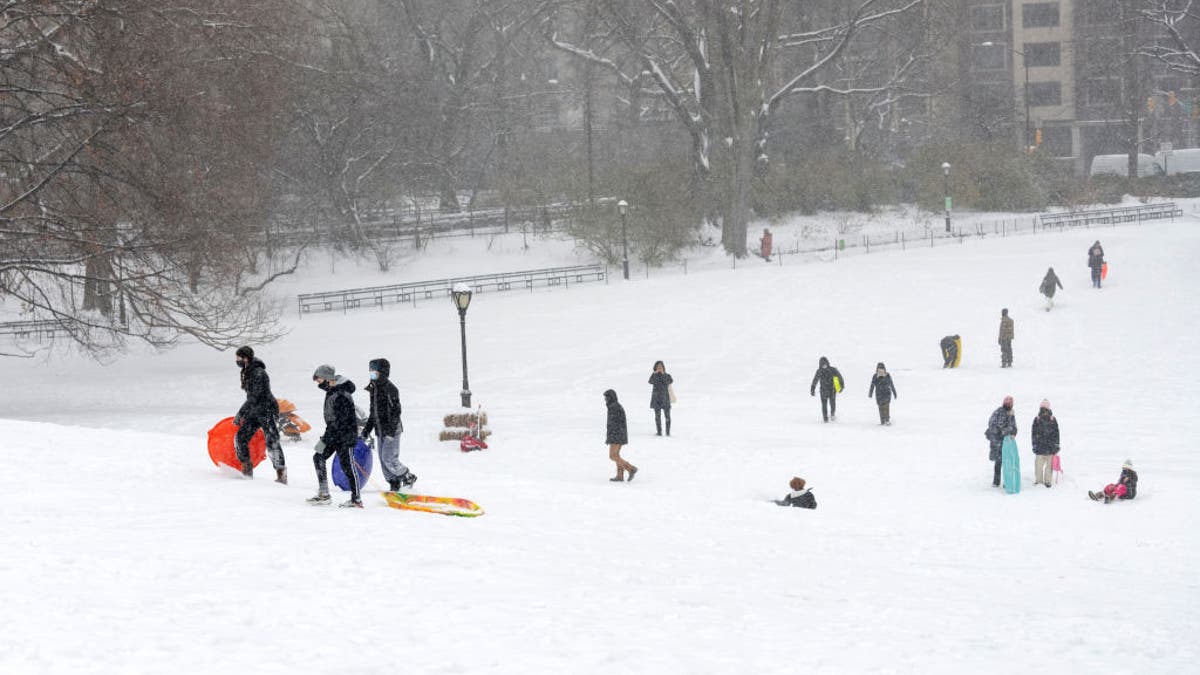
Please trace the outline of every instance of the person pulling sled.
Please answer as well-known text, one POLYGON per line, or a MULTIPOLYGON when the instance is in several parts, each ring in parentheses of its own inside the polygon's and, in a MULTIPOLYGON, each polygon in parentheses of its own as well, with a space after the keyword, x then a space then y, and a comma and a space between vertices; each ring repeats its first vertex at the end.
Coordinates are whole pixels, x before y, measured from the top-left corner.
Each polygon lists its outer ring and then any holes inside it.
POLYGON ((242 466, 242 473, 245 478, 253 479, 253 465, 250 455, 249 442, 259 428, 263 430, 267 451, 277 474, 276 482, 287 485, 287 472, 276 420, 279 415, 279 407, 270 387, 270 380, 263 361, 255 357, 253 349, 248 345, 237 348, 235 361, 240 370, 241 387, 246 393, 246 399, 234 418, 234 423, 238 428, 235 438, 235 453, 242 466))
POLYGON ((314 450, 313 461, 318 481, 318 494, 306 501, 315 505, 329 504, 331 500, 328 484, 326 461, 336 454, 351 488, 351 499, 339 506, 353 508, 362 508, 361 494, 352 454, 358 439, 358 422, 352 394, 355 390, 354 383, 336 372, 331 365, 321 365, 314 371, 313 378, 319 388, 325 391, 324 415, 326 429, 314 450))

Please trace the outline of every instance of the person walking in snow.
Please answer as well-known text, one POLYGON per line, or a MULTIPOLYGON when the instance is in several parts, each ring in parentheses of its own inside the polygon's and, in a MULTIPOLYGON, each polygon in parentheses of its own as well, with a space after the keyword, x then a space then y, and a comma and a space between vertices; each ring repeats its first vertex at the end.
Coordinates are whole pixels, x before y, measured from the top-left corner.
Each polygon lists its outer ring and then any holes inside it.
POLYGON ((760 240, 760 252, 761 256, 765 261, 770 262, 770 257, 772 253, 773 245, 773 238, 772 234, 768 228, 764 228, 762 236, 760 240))
POLYGON ((609 481, 616 482, 626 481, 624 473, 628 472, 628 480, 632 481, 638 469, 620 456, 621 448, 628 443, 628 435, 625 411, 618 401, 616 391, 609 389, 603 393, 607 408, 606 443, 609 447, 609 458, 616 463, 617 475, 609 481))
POLYGON ((832 419, 836 420, 836 396, 844 387, 844 380, 837 368, 831 366, 829 360, 823 355, 819 360, 819 366, 814 375, 810 388, 810 396, 815 396, 818 385, 820 386, 820 399, 823 419, 826 423, 832 419))
POLYGON ((898 395, 895 389, 891 376, 887 371, 883 362, 879 362, 869 388, 868 397, 875 397, 879 409, 880 425, 890 425, 890 403, 893 397, 898 399, 898 395))
POLYGON ((663 435, 662 417, 665 413, 666 429, 666 435, 670 437, 671 429, 671 386, 673 382, 672 376, 666 372, 664 363, 660 360, 655 362, 652 373, 648 382, 652 387, 650 406, 654 411, 657 437, 663 435))
POLYGON ((380 466, 392 492, 412 486, 417 478, 399 459, 400 436, 403 431, 401 416, 402 408, 395 384, 390 381, 390 363, 385 357, 368 361, 370 381, 365 388, 369 395, 369 416, 361 432, 362 438, 370 444, 372 430, 378 434, 377 444, 380 466))
POLYGON ((1089 249, 1088 254, 1088 265, 1091 271, 1091 277, 1093 288, 1101 288, 1102 274, 1104 263, 1104 251, 1098 239, 1089 249))
POLYGON ((1131 500, 1136 497, 1138 474, 1134 469, 1131 460, 1127 459, 1123 464, 1121 475, 1116 483, 1106 485, 1101 492, 1087 492, 1090 498, 1097 501, 1103 500, 1106 504, 1118 499, 1123 500, 1131 500))
POLYGON ((352 396, 356 386, 343 375, 338 375, 331 365, 321 365, 314 371, 313 379, 325 393, 324 414, 326 429, 320 440, 316 445, 313 460, 318 482, 318 493, 307 501, 313 504, 329 504, 331 500, 328 484, 326 462, 331 456, 336 455, 351 488, 351 498, 340 507, 362 508, 361 493, 352 453, 359 437, 356 411, 352 396))
POLYGON ((1058 454, 1060 447, 1059 425, 1053 414, 1048 400, 1043 400, 1040 405, 1039 411, 1032 424, 1031 430, 1032 440, 1032 448, 1035 455, 1035 484, 1044 484, 1047 488, 1051 487, 1053 470, 1053 457, 1058 454))
POLYGON ((1054 304, 1054 297, 1056 289, 1063 289, 1061 282, 1055 273, 1053 267, 1050 267, 1041 283, 1039 289, 1046 299, 1046 311, 1050 311, 1054 304))
POLYGON ((817 503, 813 494, 810 489, 806 488, 806 482, 803 478, 795 477, 788 483, 792 491, 782 499, 774 501, 777 505, 812 509, 817 509, 817 503))
POLYGON ((276 482, 287 485, 287 472, 277 424, 279 413, 278 403, 270 388, 270 380, 263 361, 255 357, 253 349, 249 346, 241 346, 235 352, 235 361, 240 370, 241 387, 246 393, 246 399, 234 417, 234 423, 238 428, 235 438, 235 453, 242 466, 242 475, 247 478, 253 478, 253 464, 250 456, 249 443, 257 430, 262 428, 268 453, 277 474, 276 482))
POLYGON ((1008 308, 1003 308, 1002 312, 998 339, 1001 350, 1002 368, 1011 367, 1013 358, 1012 351, 1012 342, 1014 338, 1014 323, 1012 319, 1008 314, 1008 308))
POLYGON ((990 416, 985 436, 989 442, 989 458, 994 464, 993 487, 999 487, 1001 483, 1002 457, 1002 448, 1004 439, 1010 436, 1015 438, 1018 432, 1017 425, 1013 408, 1014 402, 1012 396, 1006 396, 1003 401, 1002 406, 996 409, 990 416))
POLYGON ((959 335, 951 335, 943 338, 940 343, 944 362, 943 368, 955 368, 959 355, 959 347, 961 339, 959 335))

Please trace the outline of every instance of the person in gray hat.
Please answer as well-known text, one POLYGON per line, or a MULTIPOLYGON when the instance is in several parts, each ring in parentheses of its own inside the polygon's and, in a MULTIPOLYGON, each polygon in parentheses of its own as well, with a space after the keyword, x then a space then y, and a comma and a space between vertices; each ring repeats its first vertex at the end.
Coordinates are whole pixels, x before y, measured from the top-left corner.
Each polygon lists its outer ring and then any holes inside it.
POLYGON ((355 387, 354 383, 341 375, 337 375, 333 367, 329 365, 321 365, 314 371, 313 379, 326 394, 324 406, 325 431, 315 448, 313 460, 318 482, 318 494, 306 501, 313 504, 329 504, 331 500, 328 484, 326 461, 335 453, 351 488, 351 499, 339 506, 362 509, 360 488, 353 464, 352 452, 358 440, 358 429, 356 412, 352 397, 355 387))

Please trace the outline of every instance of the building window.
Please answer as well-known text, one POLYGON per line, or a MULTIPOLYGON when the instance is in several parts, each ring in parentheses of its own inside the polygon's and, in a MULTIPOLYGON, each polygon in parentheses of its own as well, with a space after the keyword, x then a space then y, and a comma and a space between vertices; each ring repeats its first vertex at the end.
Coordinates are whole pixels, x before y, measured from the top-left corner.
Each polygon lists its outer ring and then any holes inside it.
POLYGON ((1022 5, 1022 19, 1024 28, 1055 27, 1060 26, 1059 2, 1043 2, 1041 3, 1026 3, 1022 5))
POLYGON ((1029 102, 1030 106, 1061 106, 1061 84, 1058 82, 1035 82, 1029 84, 1029 102))
POLYGON ((1121 80, 1117 77, 1095 77, 1086 80, 1082 88, 1083 105, 1091 107, 1115 107, 1120 103, 1121 93, 1121 80))
POLYGON ((1049 42, 1045 43, 1028 43, 1024 44, 1023 49, 1025 56, 1025 65, 1029 67, 1042 67, 1059 66, 1061 62, 1061 46, 1059 42, 1049 42))
POLYGON ((1042 129, 1042 139, 1041 150, 1053 157, 1073 157, 1072 129, 1068 126, 1047 126, 1042 129))
POLYGON ((979 5, 970 8, 969 23, 970 29, 976 31, 1002 31, 1006 29, 1005 12, 1005 5, 979 5))
POLYGON ((1009 51, 1007 46, 1003 45, 974 45, 972 48, 972 66, 973 70, 1002 70, 1006 69, 1006 58, 1009 51))

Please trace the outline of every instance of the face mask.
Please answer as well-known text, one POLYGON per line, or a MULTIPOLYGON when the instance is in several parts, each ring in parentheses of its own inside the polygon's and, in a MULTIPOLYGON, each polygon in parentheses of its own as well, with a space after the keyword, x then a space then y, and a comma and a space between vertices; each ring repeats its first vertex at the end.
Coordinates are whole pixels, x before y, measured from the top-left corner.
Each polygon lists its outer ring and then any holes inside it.
POLYGON ((329 383, 326 381, 322 382, 319 382, 317 385, 319 389, 323 390, 327 390, 329 387, 329 383))
POLYGON ((379 376, 379 375, 378 371, 370 371, 370 379, 374 381, 374 380, 378 380, 379 376))
POLYGON ((247 365, 247 362, 243 359, 239 358, 235 360, 236 365, 240 368, 244 369, 247 365))

